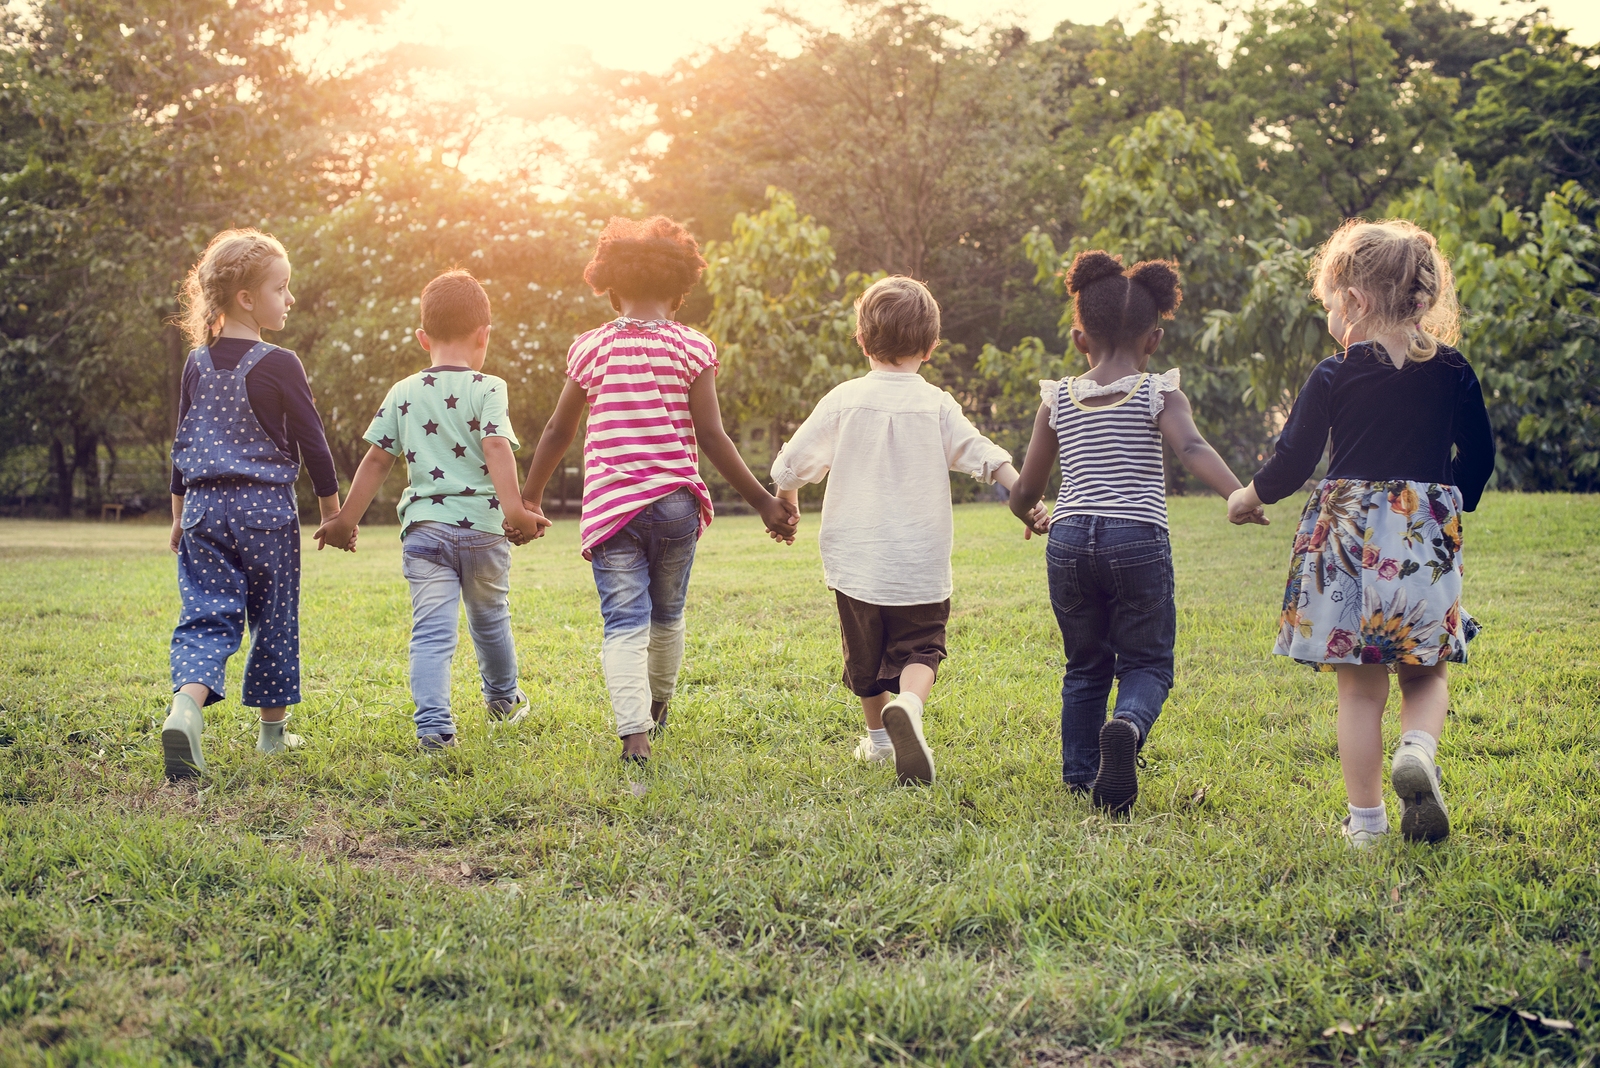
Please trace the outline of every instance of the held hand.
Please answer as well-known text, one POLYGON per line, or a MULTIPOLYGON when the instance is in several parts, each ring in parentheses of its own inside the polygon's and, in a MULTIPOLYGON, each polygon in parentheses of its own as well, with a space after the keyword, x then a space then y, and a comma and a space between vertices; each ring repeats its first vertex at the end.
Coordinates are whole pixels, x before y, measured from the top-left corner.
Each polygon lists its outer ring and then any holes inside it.
POLYGON ((354 526, 340 521, 339 517, 336 515, 325 520, 313 534, 313 538, 318 542, 317 552, 330 545, 348 551, 354 551, 354 526))
POLYGON ((1049 533, 1050 513, 1042 501, 1035 504, 1026 517, 1022 520, 1025 526, 1024 539, 1028 540, 1035 534, 1047 537, 1049 533))
POLYGON ((797 504, 779 497, 770 497, 760 508, 760 514, 770 536, 776 541, 793 544, 799 520, 799 510, 797 504))
POLYGON ((1270 525, 1270 520, 1266 517, 1263 507, 1251 487, 1247 486, 1233 492, 1228 499, 1228 520, 1235 525, 1254 524, 1261 525, 1270 525))
POLYGON ((179 519, 174 519, 171 530, 169 545, 170 550, 175 554, 179 552, 180 545, 183 533, 183 528, 179 519))
POLYGON ((545 528, 550 525, 550 521, 536 510, 523 507, 508 515, 503 525, 507 530, 507 536, 514 544, 521 545, 543 536, 545 528), (510 532, 514 530, 517 535, 514 539, 510 532))

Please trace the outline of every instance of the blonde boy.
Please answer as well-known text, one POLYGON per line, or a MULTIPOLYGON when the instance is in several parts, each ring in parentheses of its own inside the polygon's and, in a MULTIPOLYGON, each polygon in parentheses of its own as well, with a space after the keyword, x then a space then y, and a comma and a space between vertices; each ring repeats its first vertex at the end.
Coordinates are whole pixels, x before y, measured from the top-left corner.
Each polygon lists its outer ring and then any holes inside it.
MULTIPOLYGON (((868 731, 854 753, 859 761, 882 761, 893 755, 899 783, 931 783, 934 778, 933 758, 922 731, 922 714, 946 651, 945 632, 950 610, 953 521, 948 473, 952 469, 1010 488, 1018 478, 1009 454, 977 431, 954 398, 917 374, 939 342, 940 311, 928 288, 913 279, 895 275, 876 282, 857 300, 857 340, 872 366, 867 375, 840 385, 825 396, 776 458, 771 473, 780 497, 794 502, 800 486, 828 478, 819 536, 826 585, 835 592, 840 620, 844 662, 843 680, 860 699, 868 731)), ((1035 511, 1035 527, 1043 528, 1043 512, 1035 511)))

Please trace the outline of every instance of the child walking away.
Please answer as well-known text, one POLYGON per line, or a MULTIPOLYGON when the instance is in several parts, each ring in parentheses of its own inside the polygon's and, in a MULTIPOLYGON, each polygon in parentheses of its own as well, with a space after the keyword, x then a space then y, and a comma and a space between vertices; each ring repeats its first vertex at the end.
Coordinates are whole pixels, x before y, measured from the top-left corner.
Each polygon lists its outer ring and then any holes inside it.
POLYGON ((869 762, 894 758, 900 784, 933 782, 934 761, 922 727, 924 707, 946 654, 946 627, 950 610, 953 521, 948 473, 951 469, 1011 488, 1018 478, 1007 452, 980 434, 964 415, 957 401, 916 373, 940 342, 940 307, 924 284, 896 275, 876 282, 857 300, 857 341, 870 362, 870 373, 832 389, 779 452, 771 473, 781 497, 796 502, 800 486, 827 478, 819 537, 826 584, 835 593, 842 635, 845 683, 860 700, 868 731, 855 750, 856 759, 869 762))
POLYGON ((303 367, 295 354, 262 341, 261 332, 281 330, 293 301, 288 254, 275 238, 250 228, 216 234, 183 283, 183 330, 194 347, 183 370, 178 425, 173 445, 171 550, 177 554, 182 613, 169 649, 174 700, 161 732, 165 771, 169 780, 202 775, 202 708, 223 698, 227 659, 239 648, 247 622, 252 637, 240 693, 243 704, 261 709, 257 749, 271 755, 301 745, 300 737, 286 732, 287 706, 300 702, 299 628, 300 532, 293 486, 305 461, 325 519, 339 510, 337 475, 303 367))
POLYGON ((409 483, 399 499, 403 572, 410 585, 413 615, 410 649, 410 680, 418 745, 427 752, 455 746, 457 727, 451 711, 451 665, 458 641, 458 613, 464 600, 490 723, 515 723, 526 715, 526 699, 520 687, 509 613, 510 550, 501 523, 528 539, 538 537, 548 522, 521 507, 513 449, 520 447, 510 425, 505 381, 483 372, 490 332, 490 303, 481 285, 466 271, 449 271, 430 281, 420 297, 421 327, 415 334, 432 365, 393 385, 364 434, 371 446, 353 479, 344 509, 315 532, 319 545, 352 546, 356 527, 398 457, 404 456, 409 483))
MULTIPOLYGON (((1171 317, 1182 298, 1176 265, 1162 261, 1144 261, 1129 268, 1102 250, 1077 255, 1065 278, 1075 308, 1071 337, 1091 367, 1086 375, 1041 383, 1042 402, 1010 507, 1021 517, 1037 502, 1059 457, 1062 484, 1050 522, 1046 559, 1051 604, 1061 630, 1067 663, 1061 690, 1062 775, 1069 788, 1090 793, 1093 804, 1117 814, 1130 809, 1137 795, 1137 761, 1173 684, 1175 628, 1174 578, 1166 509, 1163 440, 1191 473, 1225 498, 1240 482, 1197 429, 1176 368, 1155 375, 1146 370, 1164 335, 1160 320, 1171 317), (1117 685, 1116 709, 1107 721, 1106 704, 1114 679, 1117 685)), ((1248 519, 1266 523, 1259 511, 1248 519)))
POLYGON ((1401 802, 1401 833, 1411 841, 1440 841, 1450 833, 1437 764, 1437 746, 1448 708, 1447 662, 1463 662, 1477 626, 1462 607, 1462 512, 1474 510, 1494 468, 1494 441, 1479 382, 1465 358, 1447 344, 1458 337, 1453 274, 1431 235, 1406 221, 1353 221, 1340 228, 1319 251, 1312 269, 1313 291, 1328 310, 1328 330, 1345 350, 1319 364, 1302 387, 1272 457, 1228 503, 1233 521, 1300 489, 1329 446, 1328 474, 1312 492, 1297 529, 1275 653, 1338 675, 1338 743, 1349 809, 1342 828, 1352 846, 1365 846, 1390 829, 1381 789, 1383 715, 1392 671, 1400 679, 1402 736, 1391 763, 1391 782, 1401 802))
POLYGON ((522 491, 525 506, 538 514, 545 487, 575 437, 585 405, 589 406, 580 537, 584 557, 591 560, 605 628, 601 656, 625 761, 644 762, 651 754, 649 731, 665 724, 683 654, 685 600, 697 539, 713 518, 712 500, 698 469, 700 449, 737 493, 758 512, 773 536, 792 542, 799 511, 770 495, 751 474, 722 426, 715 386, 716 348, 705 335, 671 319, 705 267, 694 238, 679 224, 660 216, 637 222, 618 217, 609 221, 583 277, 597 293, 606 293, 620 318, 577 337, 569 352, 565 387, 540 439, 522 491))

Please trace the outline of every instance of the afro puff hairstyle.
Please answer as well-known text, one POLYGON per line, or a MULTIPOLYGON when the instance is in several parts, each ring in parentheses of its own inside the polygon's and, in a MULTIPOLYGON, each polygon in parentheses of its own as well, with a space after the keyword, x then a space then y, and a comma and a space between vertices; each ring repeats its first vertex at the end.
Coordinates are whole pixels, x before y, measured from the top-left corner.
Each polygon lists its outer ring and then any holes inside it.
POLYGON ((1066 289, 1073 299, 1073 325, 1100 343, 1115 345, 1137 341, 1157 325, 1161 318, 1170 318, 1182 299, 1181 282, 1176 263, 1160 260, 1140 262, 1125 270, 1121 260, 1100 249, 1078 253, 1066 274, 1066 289))
POLYGON ((584 271, 584 279, 598 295, 610 293, 614 298, 669 301, 676 309, 697 282, 706 265, 695 239, 683 226, 664 216, 653 216, 640 221, 612 216, 600 235, 596 252, 584 271))

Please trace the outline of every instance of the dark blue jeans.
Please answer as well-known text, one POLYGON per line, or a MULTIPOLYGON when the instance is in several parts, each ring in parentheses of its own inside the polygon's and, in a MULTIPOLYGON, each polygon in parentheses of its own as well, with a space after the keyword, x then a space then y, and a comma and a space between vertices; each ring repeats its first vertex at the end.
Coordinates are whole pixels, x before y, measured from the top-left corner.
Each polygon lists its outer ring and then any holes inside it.
POLYGON ((1105 722, 1107 701, 1114 679, 1118 685, 1114 716, 1132 722, 1140 732, 1141 745, 1158 717, 1172 684, 1176 622, 1172 557, 1167 531, 1158 526, 1137 520, 1071 515, 1052 523, 1046 553, 1050 598, 1061 632, 1068 665, 1063 679, 1061 724, 1063 780, 1074 785, 1093 783, 1099 764, 1099 731, 1105 722))

